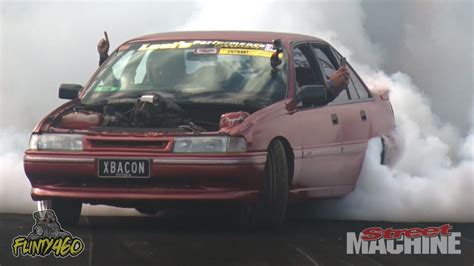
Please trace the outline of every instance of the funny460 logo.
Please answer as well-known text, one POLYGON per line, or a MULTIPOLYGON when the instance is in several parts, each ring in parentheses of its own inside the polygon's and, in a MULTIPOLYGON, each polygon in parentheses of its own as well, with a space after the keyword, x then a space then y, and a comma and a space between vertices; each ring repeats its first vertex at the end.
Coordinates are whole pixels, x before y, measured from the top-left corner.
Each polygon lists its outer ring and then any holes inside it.
POLYGON ((69 232, 63 229, 60 224, 54 211, 47 209, 49 210, 38 211, 33 213, 33 217, 35 222, 30 233, 26 236, 20 235, 14 238, 11 245, 13 255, 16 257, 20 256, 26 256, 37 257, 35 256, 45 257, 52 254, 58 258, 73 257, 77 256, 83 252, 85 248, 85 244, 81 238, 75 237, 69 232))

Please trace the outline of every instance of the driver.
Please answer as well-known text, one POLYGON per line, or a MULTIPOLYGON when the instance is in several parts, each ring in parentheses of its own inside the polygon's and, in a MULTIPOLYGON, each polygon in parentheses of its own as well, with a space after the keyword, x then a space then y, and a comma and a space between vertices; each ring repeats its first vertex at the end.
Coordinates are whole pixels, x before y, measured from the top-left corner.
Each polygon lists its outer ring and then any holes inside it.
POLYGON ((153 50, 149 55, 147 59, 147 71, 143 82, 144 84, 155 85, 168 89, 173 87, 184 80, 185 71, 184 50, 153 50))

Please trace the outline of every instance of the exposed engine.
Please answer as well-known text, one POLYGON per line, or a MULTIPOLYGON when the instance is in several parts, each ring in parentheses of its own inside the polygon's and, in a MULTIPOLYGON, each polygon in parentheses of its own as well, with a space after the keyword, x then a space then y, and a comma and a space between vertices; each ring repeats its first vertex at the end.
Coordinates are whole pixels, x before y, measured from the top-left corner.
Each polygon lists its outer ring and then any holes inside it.
POLYGON ((170 101, 164 99, 158 95, 145 95, 138 99, 114 99, 108 100, 106 105, 103 108, 103 121, 102 126, 115 127, 177 127, 183 123, 183 119, 184 111, 177 105, 170 101))
POLYGON ((106 105, 103 108, 103 116, 102 127, 122 127, 145 128, 177 128, 186 129, 192 131, 205 131, 205 129, 196 125, 185 118, 185 113, 183 109, 172 101, 155 94, 144 95, 138 99, 114 99, 108 100, 106 105))
POLYGON ((68 129, 86 129, 104 131, 122 131, 123 129, 136 131, 153 129, 153 131, 163 131, 167 132, 174 131, 189 131, 194 132, 211 131, 215 131, 225 127, 231 127, 243 121, 250 114, 239 110, 243 107, 224 104, 210 104, 182 103, 178 104, 157 94, 142 95, 140 98, 130 98, 110 99, 100 105, 87 106, 79 105, 74 107, 72 111, 67 113, 60 118, 58 127, 68 129))

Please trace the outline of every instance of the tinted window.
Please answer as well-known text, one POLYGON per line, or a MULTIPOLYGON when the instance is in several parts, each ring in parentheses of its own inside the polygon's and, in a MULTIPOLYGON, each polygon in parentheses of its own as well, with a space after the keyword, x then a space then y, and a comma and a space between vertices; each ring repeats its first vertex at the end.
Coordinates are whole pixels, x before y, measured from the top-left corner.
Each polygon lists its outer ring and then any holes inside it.
POLYGON ((317 64, 312 56, 311 52, 308 47, 309 46, 304 45, 300 45, 295 47, 293 51, 295 69, 296 79, 298 87, 301 87, 305 85, 320 85, 324 83, 321 79, 320 74, 318 76, 319 70, 317 64))
POLYGON ((311 68, 310 67, 309 61, 301 49, 304 46, 298 46, 300 47, 295 47, 293 52, 294 54, 294 61, 295 67, 311 68))
POLYGON ((328 79, 333 75, 336 70, 336 67, 331 62, 326 54, 319 48, 313 47, 313 50, 318 57, 319 58, 319 62, 323 71, 324 71, 325 77, 327 79, 328 79))

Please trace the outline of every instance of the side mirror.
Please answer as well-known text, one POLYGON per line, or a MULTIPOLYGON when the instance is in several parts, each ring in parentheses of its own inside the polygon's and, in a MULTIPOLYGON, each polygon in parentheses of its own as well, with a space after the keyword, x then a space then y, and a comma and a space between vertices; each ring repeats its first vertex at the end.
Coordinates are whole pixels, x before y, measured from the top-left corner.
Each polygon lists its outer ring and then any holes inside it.
POLYGON ((308 105, 319 106, 323 105, 327 103, 327 93, 326 89, 324 85, 304 85, 306 86, 302 86, 296 96, 296 103, 303 102, 303 105, 308 105))
POLYGON ((61 84, 59 90, 59 98, 62 99, 75 99, 77 98, 80 91, 83 88, 82 85, 74 84, 61 84))

